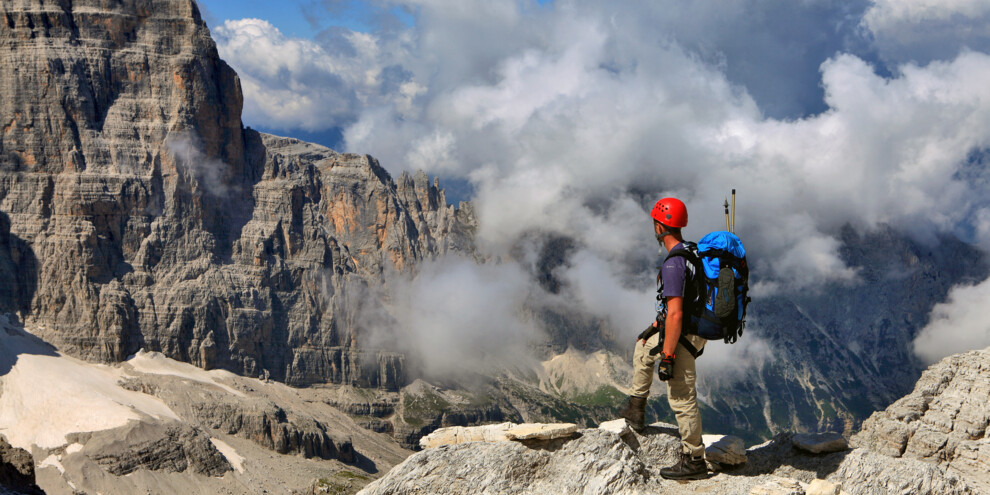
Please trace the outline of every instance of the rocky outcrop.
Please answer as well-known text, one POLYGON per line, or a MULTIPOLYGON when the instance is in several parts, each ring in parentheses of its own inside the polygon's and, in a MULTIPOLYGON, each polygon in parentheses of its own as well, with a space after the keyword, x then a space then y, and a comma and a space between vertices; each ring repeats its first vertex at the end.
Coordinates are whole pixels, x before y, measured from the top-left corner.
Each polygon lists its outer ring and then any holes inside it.
POLYGON ((897 458, 915 459, 935 464, 959 473, 971 484, 990 493, 990 404, 987 400, 990 395, 990 348, 949 357, 926 370, 912 393, 898 400, 884 411, 876 412, 864 423, 862 431, 854 437, 854 444, 880 454, 897 458))
POLYGON ((401 354, 357 343, 369 325, 388 325, 387 318, 368 319, 379 312, 376 293, 387 269, 410 270, 420 260, 449 252, 471 251, 474 219, 468 204, 458 209, 448 205, 439 184, 422 173, 395 180, 369 156, 338 154, 330 149, 243 129, 240 117, 242 98, 237 76, 221 59, 193 0, 56 1, 18 0, 0 5, 0 66, 0 88, 5 96, 0 103, 0 275, 13 282, 0 289, 0 310, 17 311, 27 324, 38 326, 40 337, 73 355, 104 362, 120 361, 143 347, 204 368, 224 368, 250 376, 264 376, 298 385, 333 382, 396 390, 407 380, 401 354))
POLYGON ((235 435, 250 439, 258 444, 282 454, 298 453, 308 458, 336 459, 348 463, 353 463, 356 459, 354 448, 349 439, 332 439, 325 426, 315 419, 294 414, 290 415, 283 409, 272 402, 250 403, 232 401, 218 402, 201 402, 193 405, 198 420, 208 427, 229 435, 235 435))
MULTIPOLYGON (((427 493, 444 494, 467 493, 573 493, 592 494, 623 493, 674 493, 684 490, 680 482, 664 480, 658 470, 674 463, 681 452, 675 426, 657 423, 640 433, 635 432, 622 437, 601 429, 582 429, 571 439, 511 441, 480 441, 437 446, 415 454, 361 492, 366 495, 427 493)), ((753 447, 744 453, 749 461, 741 466, 711 464, 712 473, 708 479, 691 482, 691 491, 730 494, 778 494, 801 495, 842 492, 854 495, 870 495, 878 493, 947 494, 979 493, 957 474, 921 461, 891 458, 862 449, 824 454, 810 454, 795 448, 790 434, 782 434, 766 444, 753 447)))
POLYGON ((10 493, 29 495, 37 495, 45 493, 35 484, 35 470, 33 457, 25 450, 13 447, 4 439, 0 437, 0 494, 5 490, 10 493))
POLYGON ((184 424, 156 425, 145 423, 137 423, 127 427, 117 436, 97 436, 87 442, 83 452, 114 476, 123 476, 141 469, 174 473, 180 473, 189 469, 198 474, 209 476, 222 476, 232 469, 229 462, 210 441, 210 436, 202 431, 184 424))
POLYGON ((527 445, 519 442, 468 443, 425 450, 414 455, 359 493, 368 494, 459 493, 499 494, 504 493, 582 493, 586 494, 643 493, 643 480, 647 471, 644 464, 634 452, 609 432, 594 430, 582 430, 580 437, 570 441, 558 440, 527 445))
POLYGON ((862 449, 857 449, 849 454, 834 473, 829 476, 829 480, 838 481, 852 494, 899 493, 942 495, 978 494, 983 492, 962 478, 959 474, 932 464, 911 459, 893 458, 862 449))

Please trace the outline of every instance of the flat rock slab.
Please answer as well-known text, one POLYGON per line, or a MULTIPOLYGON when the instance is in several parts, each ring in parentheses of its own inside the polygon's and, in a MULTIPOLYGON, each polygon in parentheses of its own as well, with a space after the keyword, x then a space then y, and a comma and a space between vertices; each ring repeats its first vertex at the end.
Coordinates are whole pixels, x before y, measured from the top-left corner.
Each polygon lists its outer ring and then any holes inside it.
POLYGON ((630 428, 626 420, 621 418, 615 420, 604 422, 599 425, 597 429, 608 431, 614 433, 620 437, 630 432, 630 428))
POLYGON ((726 435, 711 443, 706 449, 705 455, 707 460, 723 465, 730 466, 740 465, 747 462, 746 450, 744 442, 741 438, 729 435, 726 435))
POLYGON ((511 440, 505 435, 509 429, 518 426, 513 423, 506 422, 501 424, 468 427, 454 426, 439 429, 421 438, 419 443, 421 448, 426 449, 438 447, 444 445, 451 445, 470 442, 495 442, 511 440))
POLYGON ((806 495, 840 495, 843 493, 841 489, 841 484, 834 483, 820 479, 814 479, 808 486, 806 490, 806 495))
POLYGON ((798 449, 809 453, 818 454, 822 454, 842 451, 848 449, 848 444, 845 438, 837 433, 818 433, 814 434, 798 434, 793 436, 792 441, 793 446, 798 449))
POLYGON ((526 423, 514 426, 504 433, 510 440, 529 440, 534 439, 549 440, 568 437, 574 434, 579 428, 576 424, 569 423, 559 424, 526 423))
POLYGON ((766 483, 753 487, 749 493, 752 495, 805 495, 805 489, 806 485, 795 479, 777 477, 766 483))

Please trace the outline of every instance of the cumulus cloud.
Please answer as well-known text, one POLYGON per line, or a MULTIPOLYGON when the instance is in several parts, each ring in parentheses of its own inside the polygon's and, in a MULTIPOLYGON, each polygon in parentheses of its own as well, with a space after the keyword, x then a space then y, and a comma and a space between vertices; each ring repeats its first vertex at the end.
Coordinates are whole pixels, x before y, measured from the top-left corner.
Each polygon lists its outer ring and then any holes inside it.
MULTIPOLYGON (((923 53, 899 26, 922 26, 929 22, 977 28, 988 13, 981 3, 878 0, 874 2, 624 2, 615 5, 559 0, 546 9, 527 2, 398 0, 377 2, 384 9, 398 6, 416 14, 414 26, 366 34, 335 29, 317 41, 287 39, 262 20, 228 21, 217 33, 220 52, 243 76, 249 117, 288 127, 343 126, 346 149, 373 154, 390 170, 419 169, 472 183, 482 249, 504 259, 534 232, 573 239, 576 247, 554 272, 576 304, 619 327, 650 317, 656 246, 647 212, 657 198, 673 194, 686 200, 692 217, 686 235, 692 238, 723 227, 721 202, 732 187, 740 191, 737 229, 746 243, 760 296, 832 282, 857 283, 857 271, 842 260, 837 232, 847 223, 862 231, 886 224, 921 241, 934 242, 938 234, 960 234, 988 245, 990 226, 987 181, 971 178, 973 154, 990 148, 990 62, 983 28, 944 32, 937 52, 923 53)), ((445 286, 443 271, 432 267, 423 280, 445 286)), ((457 265, 449 276, 470 282, 466 267, 457 265)), ((519 276, 520 264, 504 263, 509 279, 519 276)))
POLYGON ((244 120, 270 127, 288 129, 321 130, 349 123, 367 106, 387 104, 400 114, 410 109, 412 100, 424 90, 414 82, 409 80, 407 72, 397 66, 388 65, 388 59, 402 55, 401 42, 390 46, 387 55, 383 53, 378 38, 371 34, 337 30, 323 36, 323 43, 285 36, 269 22, 259 19, 227 20, 212 31, 221 57, 238 70, 245 97, 244 120))
POLYGON ((982 0, 876 0, 863 17, 862 24, 871 34, 882 57, 893 62, 914 61, 920 63, 953 56, 963 49, 990 50, 990 4, 982 0))
POLYGON ((863 20, 867 25, 876 30, 888 29, 900 23, 918 23, 931 20, 949 20, 954 17, 979 18, 990 14, 990 5, 981 0, 874 0, 874 5, 865 13, 863 20))
POLYGON ((974 349, 981 349, 990 345, 990 321, 986 316, 986 308, 990 306, 990 279, 977 285, 956 287, 951 291, 947 302, 936 305, 931 314, 929 323, 920 333, 914 342, 914 352, 927 363, 931 364, 949 355, 974 349))

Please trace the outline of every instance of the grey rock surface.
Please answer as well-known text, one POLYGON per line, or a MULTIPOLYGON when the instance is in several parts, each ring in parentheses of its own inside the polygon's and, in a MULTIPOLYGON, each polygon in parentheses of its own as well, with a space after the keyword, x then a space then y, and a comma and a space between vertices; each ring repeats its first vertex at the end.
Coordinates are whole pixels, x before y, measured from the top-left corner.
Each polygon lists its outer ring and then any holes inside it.
POLYGON ((706 460, 724 466, 734 466, 743 464, 747 461, 745 445, 742 439, 731 435, 726 435, 706 447, 705 452, 706 460))
POLYGON ((45 493, 36 485, 34 460, 29 452, 12 446, 4 439, 0 437, 0 489, 4 489, 13 494, 36 495, 45 493))
POLYGON ((749 495, 805 495, 805 490, 800 481, 788 478, 776 478, 768 481, 751 489, 749 495))
POLYGON ((819 433, 797 434, 792 437, 792 442, 795 447, 806 452, 814 454, 819 454, 837 452, 844 450, 848 448, 848 443, 842 435, 832 432, 830 433, 819 433))
POLYGON ((891 493, 945 495, 983 493, 970 484, 957 473, 926 462, 911 459, 893 458, 863 449, 856 449, 850 453, 840 465, 838 469, 827 478, 831 481, 840 482, 845 490, 852 494, 862 494, 891 493))
POLYGON ((990 348, 948 357, 925 371, 912 392, 897 401, 885 410, 875 413, 864 423, 862 431, 853 438, 853 444, 884 455, 927 461, 960 473, 971 485, 990 493, 990 400, 990 348))
POLYGON ((221 59, 193 0, 126 0, 121 2, 17 0, 0 4, 0 17, 7 23, 0 33, 0 128, 0 274, 15 282, 0 289, 0 310, 16 312, 43 331, 39 336, 72 355, 103 362, 119 361, 143 347, 204 368, 224 368, 250 376, 266 376, 292 384, 341 383, 396 389, 406 380, 402 356, 384 349, 356 347, 362 324, 358 315, 378 305, 373 289, 381 287, 386 269, 410 270, 417 261, 449 252, 470 251, 474 221, 469 204, 456 210, 424 173, 394 179, 369 156, 338 154, 331 149, 243 129, 240 118, 242 98, 237 75, 221 59))
POLYGON ((209 476, 222 476, 227 472, 232 470, 231 465, 210 441, 210 436, 201 430, 182 423, 170 424, 153 424, 142 422, 136 422, 114 436, 99 435, 87 441, 83 452, 114 476, 123 476, 140 469, 173 473, 181 473, 188 469, 198 474, 209 476))
POLYGON ((576 493, 585 494, 646 493, 644 482, 646 467, 631 449, 612 434, 595 429, 581 430, 581 436, 571 441, 562 440, 485 443, 481 442, 444 446, 417 453, 395 468, 385 477, 371 484, 359 493, 365 494, 462 493, 497 494, 520 493, 576 493))

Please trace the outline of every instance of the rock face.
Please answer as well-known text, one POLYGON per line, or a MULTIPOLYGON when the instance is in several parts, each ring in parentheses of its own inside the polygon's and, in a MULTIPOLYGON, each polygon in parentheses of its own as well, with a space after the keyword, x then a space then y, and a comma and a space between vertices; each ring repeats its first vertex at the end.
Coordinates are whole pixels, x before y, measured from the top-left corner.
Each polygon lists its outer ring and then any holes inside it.
POLYGON ((876 412, 864 423, 862 431, 854 437, 854 444, 887 456, 930 462, 962 474, 968 482, 986 492, 990 492, 990 404, 987 399, 990 395, 990 348, 949 357, 924 372, 912 393, 897 401, 884 411, 876 412))
POLYGON ((116 476, 123 476, 142 469, 175 473, 180 473, 189 469, 198 474, 209 476, 221 476, 232 469, 228 461, 215 447, 210 441, 209 435, 200 430, 183 424, 165 425, 154 425, 135 423, 118 437, 111 441, 101 438, 88 442, 83 451, 110 473, 116 476))
POLYGON ((4 490, 8 490, 14 493, 29 495, 43 494, 44 493, 35 483, 35 472, 34 461, 30 453, 22 449, 13 447, 5 440, 0 437, 0 494, 4 490))
POLYGON ((193 0, 55 1, 17 0, 0 4, 0 67, 0 194, 0 274, 13 282, 0 289, 0 310, 16 312, 59 349, 90 360, 119 362, 143 347, 204 368, 224 368, 251 376, 267 376, 296 385, 331 382, 396 389, 406 378, 401 355, 357 346, 358 334, 369 324, 363 316, 377 304, 368 287, 381 287, 386 269, 408 270, 419 260, 449 252, 470 250, 474 221, 470 207, 447 206, 442 190, 422 173, 393 180, 371 157, 338 154, 329 149, 243 129, 240 118, 242 99, 237 75, 217 55, 216 48, 193 0))

